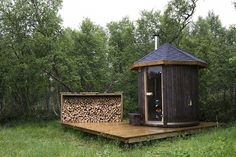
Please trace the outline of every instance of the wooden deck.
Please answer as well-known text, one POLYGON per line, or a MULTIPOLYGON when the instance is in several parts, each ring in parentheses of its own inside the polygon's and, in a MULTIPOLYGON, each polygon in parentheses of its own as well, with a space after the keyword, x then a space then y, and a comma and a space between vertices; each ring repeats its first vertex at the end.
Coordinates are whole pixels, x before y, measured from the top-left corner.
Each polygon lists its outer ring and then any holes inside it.
POLYGON ((216 123, 210 122, 202 122, 197 126, 190 127, 174 128, 162 128, 158 127, 140 126, 134 126, 130 125, 126 122, 121 122, 117 123, 62 123, 63 125, 89 133, 110 138, 119 140, 125 143, 132 143, 157 139, 160 139, 185 134, 191 134, 200 130, 203 129, 209 128, 216 127, 216 123))

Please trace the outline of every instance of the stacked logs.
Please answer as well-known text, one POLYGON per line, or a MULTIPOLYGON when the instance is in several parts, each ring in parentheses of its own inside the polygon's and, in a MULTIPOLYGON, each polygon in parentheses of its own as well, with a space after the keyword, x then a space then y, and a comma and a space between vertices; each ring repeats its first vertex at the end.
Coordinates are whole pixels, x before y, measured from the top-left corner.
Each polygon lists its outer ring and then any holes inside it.
POLYGON ((119 95, 117 96, 64 96, 62 100, 61 113, 61 118, 62 122, 83 123, 89 123, 110 122, 120 122, 122 119, 122 103, 121 96, 119 95))

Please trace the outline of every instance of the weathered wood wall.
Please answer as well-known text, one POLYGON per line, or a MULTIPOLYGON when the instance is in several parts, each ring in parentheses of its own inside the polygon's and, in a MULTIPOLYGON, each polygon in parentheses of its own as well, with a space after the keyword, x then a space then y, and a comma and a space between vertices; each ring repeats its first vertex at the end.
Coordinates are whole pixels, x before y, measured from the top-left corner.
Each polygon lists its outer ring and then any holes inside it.
POLYGON ((122 121, 123 111, 123 98, 122 93, 118 93, 92 94, 82 94, 62 93, 61 96, 61 121, 63 122, 90 123, 111 122, 120 122, 122 121))
POLYGON ((144 112, 145 106, 145 97, 144 82, 144 68, 141 68, 139 72, 138 70, 138 110, 141 115, 142 113, 142 117, 144 117, 145 110, 144 112))
POLYGON ((189 122, 193 122, 198 121, 199 117, 198 118, 199 113, 198 90, 198 69, 196 66, 172 65, 165 65, 167 66, 163 66, 162 72, 163 76, 163 91, 164 119, 164 123, 168 123, 189 122))

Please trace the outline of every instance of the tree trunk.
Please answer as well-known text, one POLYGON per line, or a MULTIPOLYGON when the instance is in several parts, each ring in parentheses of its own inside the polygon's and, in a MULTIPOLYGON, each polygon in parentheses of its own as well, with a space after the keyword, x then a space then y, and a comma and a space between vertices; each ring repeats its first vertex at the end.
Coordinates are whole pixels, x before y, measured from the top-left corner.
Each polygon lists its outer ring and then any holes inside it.
POLYGON ((48 113, 49 111, 50 102, 51 94, 51 90, 50 92, 51 88, 51 83, 49 79, 48 81, 48 85, 46 90, 45 101, 45 109, 48 113))

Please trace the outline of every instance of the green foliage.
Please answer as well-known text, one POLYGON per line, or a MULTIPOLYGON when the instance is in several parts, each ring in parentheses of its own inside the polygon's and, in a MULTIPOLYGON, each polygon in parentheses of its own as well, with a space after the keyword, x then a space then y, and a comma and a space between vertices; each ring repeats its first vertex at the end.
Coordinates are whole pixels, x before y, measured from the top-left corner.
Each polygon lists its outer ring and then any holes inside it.
POLYGON ((81 91, 96 91, 101 92, 105 91, 105 89, 109 80, 110 73, 108 67, 108 63, 107 46, 106 41, 107 43, 107 38, 105 32, 101 27, 94 24, 88 19, 85 19, 82 23, 79 31, 73 31, 71 35, 73 40, 74 40, 74 45, 73 49, 69 55, 70 55, 76 59, 77 71, 77 72, 80 77, 80 81, 81 91))
POLYGON ((164 12, 163 16, 161 18, 161 28, 160 37, 163 42, 176 43, 174 44, 178 45, 181 39, 182 35, 182 33, 185 28, 189 23, 191 18, 194 13, 196 6, 196 4, 197 0, 173 0, 169 2, 165 11, 164 12))
POLYGON ((19 0, 15 1, 9 0, 4 0, 0 2, 0 30, 1 34, 0 43, 0 48, 1 52, 0 57, 2 67, 1 72, 2 77, 1 82, 2 96, 1 100, 2 112, 0 119, 4 117, 4 113, 6 117, 21 114, 33 114, 38 105, 43 102, 42 97, 46 97, 45 93, 47 93, 48 87, 48 77, 44 75, 43 70, 50 66, 48 59, 52 56, 56 49, 56 43, 61 32, 60 25, 60 18, 58 18, 57 13, 62 1, 58 0, 52 2, 47 0, 41 1, 35 1, 19 0), (11 110, 15 107, 15 111, 11 110))
POLYGON ((167 42, 169 43, 173 43, 177 45, 178 45, 182 37, 183 30, 184 30, 189 23, 192 16, 195 10, 196 6, 196 0, 173 0, 168 3, 166 10, 165 8, 163 15, 158 11, 145 11, 141 12, 141 18, 137 20, 137 37, 141 44, 145 44, 147 48, 148 47, 151 48, 154 46, 151 46, 153 42, 151 41, 153 35, 158 35, 160 39, 160 43, 162 44, 167 42))
POLYGON ((61 20, 58 14, 62 1, 60 0, 43 0, 39 1, 35 0, 1 0, 0 5, 0 115, 0 120, 11 118, 16 118, 22 115, 25 116, 47 117, 54 113, 58 116, 60 113, 60 92, 82 92, 86 91, 101 92, 109 92, 124 91, 124 115, 137 111, 138 98, 137 93, 137 73, 129 71, 134 61, 154 50, 153 35, 159 35, 161 44, 168 42, 194 54, 208 63, 208 68, 204 70, 200 70, 200 90, 201 120, 208 120, 231 121, 236 119, 236 58, 236 27, 231 25, 228 29, 222 26, 218 16, 210 12, 206 18, 201 17, 195 22, 191 22, 191 18, 195 11, 197 0, 171 0, 163 11, 153 10, 149 11, 145 10, 141 12, 139 19, 135 22, 126 17, 119 21, 112 21, 104 28, 95 24, 90 19, 84 19, 81 23, 79 28, 74 30, 67 28, 63 29, 61 26, 61 20))
POLYGON ((235 74, 236 70, 234 64, 233 59, 236 54, 235 47, 236 49, 235 38, 235 28, 231 26, 228 30, 222 26, 218 16, 211 12, 210 12, 205 19, 199 18, 192 29, 186 33, 185 39, 180 43, 183 47, 196 55, 204 60, 209 64, 208 68, 200 72, 200 94, 202 119, 213 120, 226 121, 230 121, 235 119, 235 106, 236 102, 235 95, 235 81, 236 76, 235 74))

